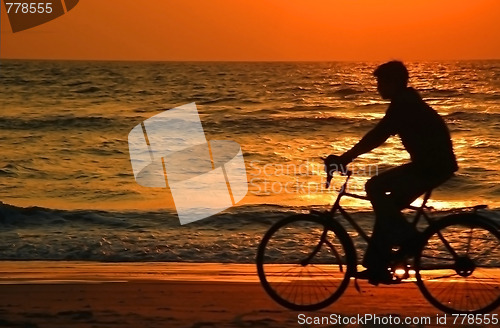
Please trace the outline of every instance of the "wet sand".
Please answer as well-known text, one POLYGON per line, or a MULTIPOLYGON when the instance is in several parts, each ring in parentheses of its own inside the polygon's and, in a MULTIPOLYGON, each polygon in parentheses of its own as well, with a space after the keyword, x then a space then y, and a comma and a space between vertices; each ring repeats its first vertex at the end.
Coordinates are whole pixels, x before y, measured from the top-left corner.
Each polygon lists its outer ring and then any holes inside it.
MULTIPOLYGON (((299 312, 290 311, 276 304, 269 298, 260 285, 253 265, 239 264, 138 263, 47 262, 19 261, 15 262, 1 262, 0 277, 0 327, 121 327, 188 327, 197 328, 218 327, 342 327, 333 324, 321 325, 299 325, 299 312)), ((410 282, 397 285, 373 287, 365 282, 360 282, 361 293, 356 292, 352 282, 346 292, 336 303, 320 311, 304 313, 309 316, 318 316, 371 314, 381 316, 419 317, 428 316, 432 318, 431 325, 403 325, 399 327, 465 327, 468 325, 452 324, 440 325, 435 322, 436 315, 444 315, 425 300, 414 283, 410 282)), ((367 322, 363 324, 352 324, 343 327, 375 327, 367 322)), ((473 327, 491 327, 486 325, 477 325, 473 327)), ((493 313, 500 313, 499 308, 493 313)))

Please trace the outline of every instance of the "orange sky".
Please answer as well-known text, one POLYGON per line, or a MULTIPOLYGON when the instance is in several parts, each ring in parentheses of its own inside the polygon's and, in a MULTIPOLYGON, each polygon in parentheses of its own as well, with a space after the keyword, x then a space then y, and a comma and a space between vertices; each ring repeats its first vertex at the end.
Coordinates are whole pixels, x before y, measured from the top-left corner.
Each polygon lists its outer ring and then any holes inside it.
POLYGON ((75 8, 64 16, 32 29, 12 34, 2 5, 0 58, 143 60, 383 60, 395 58, 405 60, 452 59, 499 59, 500 0, 423 0, 417 1, 387 0, 148 0, 82 0, 75 8))

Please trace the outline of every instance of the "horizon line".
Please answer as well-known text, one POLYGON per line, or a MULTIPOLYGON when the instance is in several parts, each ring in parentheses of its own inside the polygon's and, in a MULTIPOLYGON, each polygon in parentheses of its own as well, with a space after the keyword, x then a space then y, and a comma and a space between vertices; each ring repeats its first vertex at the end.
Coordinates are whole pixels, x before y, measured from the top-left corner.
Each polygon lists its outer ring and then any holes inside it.
POLYGON ((385 62, 391 60, 400 60, 404 62, 455 62, 478 61, 500 61, 500 58, 468 59, 418 59, 402 60, 398 58, 393 58, 382 60, 379 59, 375 60, 366 60, 362 59, 356 60, 352 59, 310 60, 196 60, 188 59, 184 60, 180 59, 164 60, 131 59, 79 59, 35 58, 4 58, 0 57, 0 61, 4 60, 11 61, 58 61, 81 62, 138 62, 142 63, 146 62, 157 63, 317 63, 350 62, 385 62))

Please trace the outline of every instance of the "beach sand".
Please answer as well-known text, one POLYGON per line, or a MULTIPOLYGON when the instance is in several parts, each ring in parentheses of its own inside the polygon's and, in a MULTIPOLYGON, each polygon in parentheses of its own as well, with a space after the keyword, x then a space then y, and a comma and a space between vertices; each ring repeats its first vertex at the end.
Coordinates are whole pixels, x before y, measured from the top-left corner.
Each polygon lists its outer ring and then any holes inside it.
MULTIPOLYGON (((53 262, 25 261, 1 262, 0 277, 0 327, 121 327, 183 327, 190 328, 229 327, 346 327, 342 325, 298 325, 298 312, 291 311, 276 304, 269 298, 260 285, 253 265, 243 264, 136 263, 53 262)), ((436 314, 444 315, 425 300, 414 283, 409 282, 396 285, 375 287, 360 281, 361 293, 356 292, 352 282, 342 297, 334 304, 320 311, 305 313, 310 316, 373 314, 381 316, 429 316, 433 319, 430 325, 408 325, 399 327, 466 327, 462 325, 450 323, 450 314, 447 326, 435 323, 436 314)), ((348 327, 374 327, 367 323, 347 325, 348 327)), ((478 325, 473 327, 489 327, 478 325)))

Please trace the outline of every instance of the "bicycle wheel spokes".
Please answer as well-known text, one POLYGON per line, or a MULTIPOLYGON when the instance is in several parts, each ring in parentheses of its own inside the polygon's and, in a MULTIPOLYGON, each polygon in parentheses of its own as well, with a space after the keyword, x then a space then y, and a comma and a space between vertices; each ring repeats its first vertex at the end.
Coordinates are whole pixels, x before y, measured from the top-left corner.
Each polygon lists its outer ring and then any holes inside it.
POLYGON ((438 223, 429 235, 427 242, 417 260, 417 281, 424 295, 434 305, 444 311, 453 312, 473 313, 490 311, 500 304, 500 237, 498 231, 488 224, 481 222, 474 214, 456 216, 442 224, 438 223))
POLYGON ((285 306, 292 309, 315 309, 323 307, 334 301, 345 288, 348 282, 346 263, 346 253, 344 247, 335 233, 325 227, 321 220, 308 220, 306 215, 299 215, 272 227, 261 243, 257 261, 260 279, 263 285, 273 299, 285 306))

